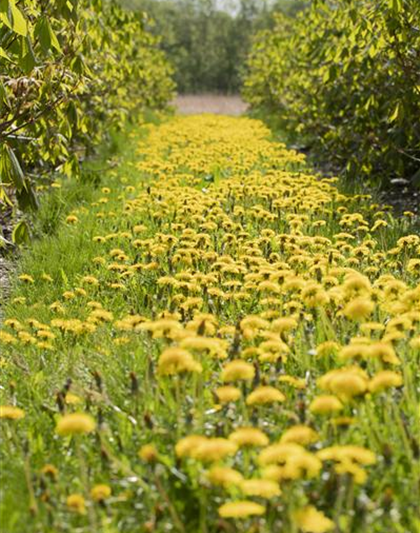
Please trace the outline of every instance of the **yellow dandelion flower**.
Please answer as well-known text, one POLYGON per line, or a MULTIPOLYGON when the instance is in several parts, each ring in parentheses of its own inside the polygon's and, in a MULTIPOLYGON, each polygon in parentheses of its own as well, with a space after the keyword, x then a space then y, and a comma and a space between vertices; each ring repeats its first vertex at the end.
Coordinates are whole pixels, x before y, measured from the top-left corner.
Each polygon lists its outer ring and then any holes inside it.
POLYGON ((76 295, 75 294, 73 291, 66 291, 63 293, 63 297, 65 300, 69 300, 74 299, 76 295))
POLYGON ((85 413, 72 413, 63 416, 57 423, 56 427, 56 431, 59 435, 64 436, 72 435, 83 434, 89 433, 95 430, 96 426, 95 419, 94 421, 93 417, 85 413))
POLYGON ((221 376, 222 382, 248 381, 253 379, 255 375, 255 369, 253 365, 242 360, 238 359, 225 364, 222 370, 221 376))
POLYGON ((237 401, 241 396, 241 391, 237 387, 231 386, 223 386, 215 389, 215 394, 218 399, 220 403, 227 403, 237 401))
POLYGON ((285 395, 282 392, 275 388, 270 386, 260 386, 255 389, 247 396, 246 401, 246 405, 259 405, 270 404, 278 402, 284 402, 286 399, 285 395))
POLYGON ((55 339, 55 336, 51 331, 47 330, 39 330, 36 335, 36 336, 40 338, 52 340, 55 339))
POLYGON ((49 476, 52 480, 56 480, 58 477, 59 472, 57 468, 54 465, 50 464, 45 464, 41 469, 41 473, 46 476, 49 476))
POLYGON ((287 375, 283 375, 279 377, 278 381, 281 383, 285 383, 296 389, 301 390, 305 388, 306 387, 306 383, 305 379, 299 378, 293 376, 287 375))
POLYGON ((284 467, 275 464, 271 464, 261 469, 261 472, 262 478, 267 479, 274 481, 279 482, 283 479, 284 479, 284 467))
POLYGON ((30 283, 32 284, 34 283, 34 279, 31 275, 27 274, 22 274, 18 276, 18 279, 26 283, 30 283))
POLYGON ((298 324, 298 322, 295 318, 289 317, 283 317, 277 319, 272 322, 271 327, 272 331, 281 334, 285 333, 297 328, 298 324))
POLYGON ((251 315, 241 320, 240 325, 242 331, 251 330, 265 330, 269 328, 269 322, 256 315, 255 316, 251 315))
POLYGON ((268 438, 264 432, 257 428, 249 427, 243 427, 237 429, 230 434, 228 438, 239 446, 267 446, 269 442, 268 438))
POLYGON ((296 425, 287 430, 282 436, 279 443, 295 443, 300 444, 304 446, 316 442, 319 438, 317 432, 308 426, 302 425, 296 425))
POLYGON ((187 337, 180 342, 180 347, 186 349, 200 351, 207 351, 212 357, 216 357, 220 359, 224 359, 228 356, 227 352, 228 342, 221 339, 210 338, 197 336, 198 337, 187 337))
POLYGON ((110 322, 114 319, 112 312, 110 312, 106 310, 101 308, 97 308, 92 311, 88 320, 94 323, 105 322, 110 322))
POLYGON ((367 319, 373 312, 375 308, 374 302, 368 298, 364 297, 360 297, 352 300, 344 307, 343 311, 343 315, 347 318, 354 321, 363 321, 367 319))
POLYGON ((207 462, 216 462, 230 455, 234 455, 238 449, 238 445, 230 440, 216 437, 207 439, 197 446, 192 452, 192 457, 200 461, 207 462))
POLYGON ((317 356, 322 357, 326 357, 330 356, 335 355, 337 354, 340 348, 340 344, 334 341, 325 341, 317 346, 316 348, 316 352, 317 356))
POLYGON ((323 415, 327 415, 341 411, 343 409, 343 405, 341 401, 335 396, 329 395, 323 395, 315 398, 311 403, 309 407, 310 411, 315 414, 323 415))
POLYGON ((8 405, 0 405, 0 419, 17 420, 19 420, 25 417, 25 412, 21 409, 17 407, 8 405))
POLYGON ((71 393, 67 393, 65 397, 65 400, 66 404, 73 405, 77 405, 83 402, 82 398, 81 398, 77 395, 71 393))
POLYGON ((339 358, 344 361, 354 359, 364 359, 368 358, 370 353, 369 348, 369 344, 362 342, 353 342, 353 338, 352 340, 353 343, 347 346, 342 347, 339 352, 339 358))
POLYGON ((181 348, 173 347, 167 349, 160 355, 158 363, 158 374, 165 376, 188 372, 202 373, 202 365, 196 361, 188 351, 181 348))
POLYGON ((290 443, 284 444, 278 443, 269 446, 260 452, 259 456, 258 461, 260 465, 265 466, 271 464, 283 464, 293 455, 305 453, 307 451, 301 445, 294 443, 290 443))
POLYGON ((104 484, 98 484, 93 486, 90 492, 91 497, 93 501, 97 502, 101 502, 105 500, 111 496, 111 489, 108 485, 104 484))
POLYGON ((281 495, 281 491, 278 483, 274 481, 267 479, 249 479, 243 481, 240 487, 243 493, 247 496, 255 496, 263 498, 270 499, 281 495))
POLYGON ((157 460, 159 456, 158 452, 156 448, 153 444, 146 444, 141 447, 138 453, 139 458, 144 461, 147 462, 151 463, 156 461, 157 460))
POLYGON ((366 380, 362 377, 352 372, 341 372, 334 377, 331 382, 331 391, 336 394, 340 396, 351 397, 360 395, 365 393, 367 388, 366 380))
POLYGON ((175 451, 177 456, 182 458, 183 457, 190 457, 198 447, 202 444, 207 441, 207 437, 199 435, 192 435, 185 437, 178 441, 175 447, 175 451))
POLYGON ((24 327, 17 319, 10 318, 12 319, 8 319, 4 320, 4 325, 14 330, 19 331, 25 328, 24 327))
POLYGON ((377 359, 385 363, 388 363, 394 365, 400 365, 401 362, 396 353, 391 343, 382 341, 371 344, 369 347, 369 354, 371 358, 377 359))
POLYGON ((86 284, 95 286, 99 285, 99 281, 96 277, 92 276, 86 276, 82 278, 82 283, 86 283, 86 284))
POLYGON ((206 477, 211 484, 225 487, 234 486, 238 486, 243 482, 243 477, 241 473, 231 468, 214 466, 206 473, 206 477))
POLYGON ((376 463, 376 455, 371 451, 363 447, 354 445, 344 445, 342 446, 334 446, 323 449, 317 452, 317 456, 323 461, 327 461, 329 460, 343 462, 350 461, 365 465, 371 465, 376 463))
POLYGON ((307 506, 301 509, 300 509, 294 513, 294 518, 297 525, 303 533, 325 533, 335 528, 334 522, 327 517, 313 506, 307 506))
POLYGON ((318 476, 322 467, 322 463, 319 458, 305 450, 300 453, 293 454, 287 459, 284 467, 283 476, 286 479, 292 479, 313 478, 318 476))
POLYGON ((319 283, 313 282, 308 282, 303 289, 301 293, 301 297, 306 306, 312 308, 326 305, 329 301, 329 297, 327 293, 319 283))
POLYGON ((369 382, 369 390, 374 393, 380 392, 386 389, 393 387, 399 387, 403 385, 403 379, 401 374, 393 371, 389 371, 385 370, 377 373, 369 382))
POLYGON ((384 325, 378 322, 366 322, 360 325, 360 330, 365 334, 370 334, 370 333, 383 331, 386 327, 384 325))
POLYGON ((66 502, 67 503, 67 507, 72 511, 82 515, 86 513, 86 504, 83 495, 75 493, 68 496, 66 502))
POLYGON ((344 461, 338 463, 334 465, 334 469, 337 474, 349 474, 354 478, 355 483, 360 484, 364 484, 367 479, 367 474, 365 470, 357 464, 350 461, 344 461))
POLYGON ((6 344, 15 344, 17 343, 17 339, 11 334, 5 331, 0 331, 0 342, 6 344))
POLYGON ((410 347, 414 350, 420 351, 420 336, 418 336, 414 338, 409 342, 410 347))
POLYGON ((318 381, 319 386, 323 389, 331 392, 336 395, 341 399, 349 399, 355 396, 361 395, 367 392, 368 384, 368 378, 365 372, 358 367, 346 367, 341 369, 331 371, 321 377, 318 381))
POLYGON ((407 264, 407 271, 411 273, 416 275, 420 275, 420 259, 410 259, 407 264))
POLYGON ((279 359, 285 362, 288 360, 286 356, 290 351, 289 347, 285 343, 280 340, 276 339, 270 339, 270 340, 262 342, 259 347, 262 352, 259 356, 259 360, 262 362, 275 362, 279 360, 279 359))
POLYGON ((372 290, 370 282, 368 278, 358 273, 352 273, 346 277, 343 287, 344 291, 348 297, 353 297, 357 295, 359 296, 366 295, 370 294, 371 290, 372 290))
POLYGON ((265 514, 265 507, 261 505, 251 501, 237 501, 226 503, 219 507, 218 512, 219 516, 223 518, 247 518, 251 516, 259 516, 265 514))

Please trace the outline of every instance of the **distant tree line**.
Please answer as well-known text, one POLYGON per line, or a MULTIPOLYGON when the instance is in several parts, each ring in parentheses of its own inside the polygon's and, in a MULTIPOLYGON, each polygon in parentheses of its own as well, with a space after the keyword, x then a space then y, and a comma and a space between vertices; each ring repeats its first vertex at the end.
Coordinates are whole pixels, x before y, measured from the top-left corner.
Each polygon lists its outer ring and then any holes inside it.
POLYGON ((240 91, 241 77, 250 47, 252 35, 257 31, 269 27, 273 20, 272 13, 278 10, 292 16, 308 3, 304 0, 279 0, 275 2, 268 0, 229 0, 223 4, 218 0, 120 0, 123 6, 129 9, 145 11, 154 21, 155 32, 162 37, 162 46, 175 70, 175 79, 180 93, 218 92, 225 93, 234 93, 240 91))

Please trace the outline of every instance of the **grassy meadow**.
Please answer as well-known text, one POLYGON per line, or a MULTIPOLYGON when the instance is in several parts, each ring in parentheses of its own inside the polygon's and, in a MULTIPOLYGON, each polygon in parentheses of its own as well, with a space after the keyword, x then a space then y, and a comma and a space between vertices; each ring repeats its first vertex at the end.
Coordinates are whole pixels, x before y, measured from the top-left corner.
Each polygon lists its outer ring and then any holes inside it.
POLYGON ((139 124, 119 140, 120 148, 87 172, 83 182, 57 182, 44 199, 36 228, 41 236, 22 256, 0 331, 1 417, 1 523, 6 533, 139 533, 144 532, 225 533, 413 533, 418 530, 419 476, 420 235, 413 229, 411 212, 395 219, 390 209, 375 204, 369 195, 345 194, 339 190, 336 179, 313 174, 302 155, 275 141, 263 123, 255 119, 202 115, 167 119, 155 124, 139 124))

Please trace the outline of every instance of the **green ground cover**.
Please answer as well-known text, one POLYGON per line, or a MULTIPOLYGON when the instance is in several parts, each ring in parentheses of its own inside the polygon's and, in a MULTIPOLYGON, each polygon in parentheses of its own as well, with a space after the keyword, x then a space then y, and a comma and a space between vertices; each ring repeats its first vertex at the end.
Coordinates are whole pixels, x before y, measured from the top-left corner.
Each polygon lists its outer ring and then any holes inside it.
POLYGON ((411 214, 396 219, 365 195, 340 193, 335 180, 313 174, 301 155, 273 140, 269 130, 257 120, 206 115, 139 125, 118 138, 113 156, 104 155, 85 172, 84 182, 60 182, 45 199, 37 224, 38 240, 22 255, 1 333, 2 527, 9 532, 162 532, 166 531, 205 532, 412 532, 418 527, 418 362, 420 351, 420 237, 412 231, 411 214))

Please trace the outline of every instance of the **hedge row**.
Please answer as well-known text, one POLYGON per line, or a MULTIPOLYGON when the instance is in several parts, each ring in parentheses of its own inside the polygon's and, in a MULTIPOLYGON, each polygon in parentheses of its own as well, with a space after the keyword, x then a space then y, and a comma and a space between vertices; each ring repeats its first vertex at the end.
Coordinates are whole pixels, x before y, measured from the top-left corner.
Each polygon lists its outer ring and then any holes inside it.
MULTIPOLYGON (((71 176, 79 175, 79 162, 103 139, 110 127, 120 127, 128 117, 141 108, 161 108, 169 101, 173 90, 170 68, 158 46, 158 41, 147 29, 147 17, 122 10, 115 2, 104 0, 0 0, 0 209, 13 205, 15 197, 21 208, 37 207, 36 188, 44 176, 56 172, 71 176)), ((21 224, 15 234, 16 241, 25 236, 24 229, 21 224)))
POLYGON ((317 0, 294 20, 281 15, 275 16, 274 29, 260 33, 255 37, 248 63, 248 73, 245 80, 244 97, 255 108, 263 108, 278 118, 289 133, 303 138, 314 154, 324 156, 352 179, 371 180, 386 186, 392 180, 407 179, 417 183, 420 179, 420 2, 414 0, 317 0))

